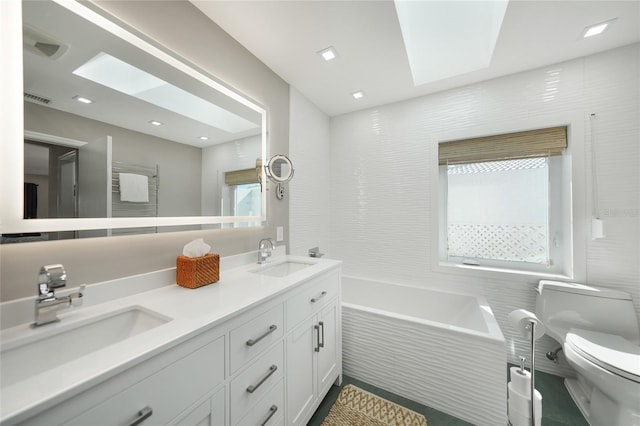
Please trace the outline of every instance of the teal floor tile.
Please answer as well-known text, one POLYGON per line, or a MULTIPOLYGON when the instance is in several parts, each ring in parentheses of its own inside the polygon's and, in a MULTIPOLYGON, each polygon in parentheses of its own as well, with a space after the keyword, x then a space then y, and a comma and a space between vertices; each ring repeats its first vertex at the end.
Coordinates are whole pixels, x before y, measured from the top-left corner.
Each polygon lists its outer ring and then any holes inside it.
MULTIPOLYGON (((563 378, 549 374, 536 372, 536 387, 543 396, 543 409, 542 426, 588 426, 588 424, 571 398, 563 383, 563 378)), ((344 375, 342 386, 352 384, 362 389, 424 415, 427 419, 428 426, 467 426, 472 424, 447 414, 372 385, 344 375)), ((333 386, 309 422, 308 426, 319 426, 328 413, 331 407, 337 398, 341 387, 333 386)))

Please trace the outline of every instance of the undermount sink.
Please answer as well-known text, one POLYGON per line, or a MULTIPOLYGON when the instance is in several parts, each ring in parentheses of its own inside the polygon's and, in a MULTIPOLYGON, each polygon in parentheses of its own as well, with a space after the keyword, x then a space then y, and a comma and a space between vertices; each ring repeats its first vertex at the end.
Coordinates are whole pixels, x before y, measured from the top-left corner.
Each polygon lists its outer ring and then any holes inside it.
POLYGON ((67 325, 63 321, 52 325, 46 325, 33 329, 25 330, 24 335, 8 341, 3 341, 0 356, 0 375, 3 388, 48 370, 142 333, 169 322, 171 319, 140 306, 131 306, 119 310, 100 315, 81 321, 72 322, 67 325))
POLYGON ((292 260, 287 260, 282 262, 272 263, 266 263, 257 268, 249 271, 253 273, 275 277, 284 277, 304 269, 315 264, 312 262, 296 261, 292 260))

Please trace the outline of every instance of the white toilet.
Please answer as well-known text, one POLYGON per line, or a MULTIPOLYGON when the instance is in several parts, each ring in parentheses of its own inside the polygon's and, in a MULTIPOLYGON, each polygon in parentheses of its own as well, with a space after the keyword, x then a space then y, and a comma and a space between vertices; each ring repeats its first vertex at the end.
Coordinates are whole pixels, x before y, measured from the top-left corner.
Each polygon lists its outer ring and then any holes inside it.
POLYGON ((576 371, 577 379, 565 378, 565 386, 591 426, 623 426, 640 425, 640 333, 634 307, 630 294, 620 291, 577 284, 542 280, 539 284, 536 305, 536 315, 545 324, 547 334, 562 344, 567 361, 576 371))

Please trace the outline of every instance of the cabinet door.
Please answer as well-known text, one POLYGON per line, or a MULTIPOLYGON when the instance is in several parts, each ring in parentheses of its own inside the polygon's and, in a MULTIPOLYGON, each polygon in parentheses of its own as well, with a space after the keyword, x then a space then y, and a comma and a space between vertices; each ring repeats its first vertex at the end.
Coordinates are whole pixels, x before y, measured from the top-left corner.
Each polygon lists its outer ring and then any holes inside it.
POLYGON ((179 420, 171 423, 172 426, 219 426, 225 424, 225 389, 222 388, 212 396, 208 398, 203 402, 187 413, 182 415, 179 420))
POLYGON ((286 348, 287 358, 287 372, 286 376, 287 384, 287 424, 292 425, 300 425, 305 420, 308 409, 309 411, 315 400, 314 385, 314 350, 316 342, 316 333, 313 326, 315 321, 309 320, 305 320, 287 336, 286 348))
POLYGON ((338 358, 337 349, 337 337, 338 309, 337 302, 334 301, 320 312, 317 323, 320 328, 320 349, 317 353, 317 368, 318 394, 321 395, 334 382, 338 367, 337 362, 338 358))
POLYGON ((224 338, 221 338, 180 359, 149 377, 115 395, 70 421, 69 426, 129 424, 146 420, 146 424, 166 424, 207 393, 213 387, 224 381, 224 338))

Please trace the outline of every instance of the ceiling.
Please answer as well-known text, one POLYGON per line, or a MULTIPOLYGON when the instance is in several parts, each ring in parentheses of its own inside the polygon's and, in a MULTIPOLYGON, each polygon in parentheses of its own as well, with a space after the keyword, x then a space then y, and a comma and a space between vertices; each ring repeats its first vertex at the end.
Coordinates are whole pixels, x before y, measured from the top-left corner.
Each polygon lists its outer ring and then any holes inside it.
MULTIPOLYGON (((258 134, 261 132, 261 114, 201 81, 188 75, 83 18, 51 1, 24 1, 23 6, 23 46, 24 84, 25 100, 32 103, 164 139, 201 148, 258 134), (125 74, 120 80, 130 83, 128 89, 114 89, 110 86, 76 73, 99 55, 106 54, 153 76, 152 82, 139 75, 125 74), (59 53, 49 56, 32 47, 35 42, 62 46, 59 53), (248 122, 243 129, 231 128, 225 125, 235 119, 248 122), (186 103, 187 92, 197 94, 196 105, 186 103), (168 103, 167 96, 154 103, 157 91, 173 96, 168 103), (93 99, 93 103, 89 105, 75 101, 78 96, 93 99), (213 124, 208 119, 220 113, 225 119, 213 124), (192 105, 191 109, 177 110, 171 106, 192 105), (151 121, 161 121, 161 126, 152 125, 151 121)), ((68 124, 49 118, 49 130, 65 135, 63 127, 68 124)), ((104 74, 108 76, 119 74, 123 69, 109 68, 104 74)))
MULTIPOLYGON (((191 0, 191 2, 274 71, 328 115, 332 116, 440 91, 588 55, 640 41, 640 1, 560 1, 544 0, 532 1, 510 0, 489 67, 484 69, 420 85, 414 85, 393 0, 319 1, 271 1, 225 1, 191 0), (601 35, 585 39, 581 35, 586 26, 617 18, 614 24, 601 35), (338 58, 326 63, 317 52, 329 46, 336 47, 338 58), (360 90, 365 92, 363 99, 355 100, 350 94, 360 90)), ((465 55, 465 51, 454 51, 450 55, 465 55)))

